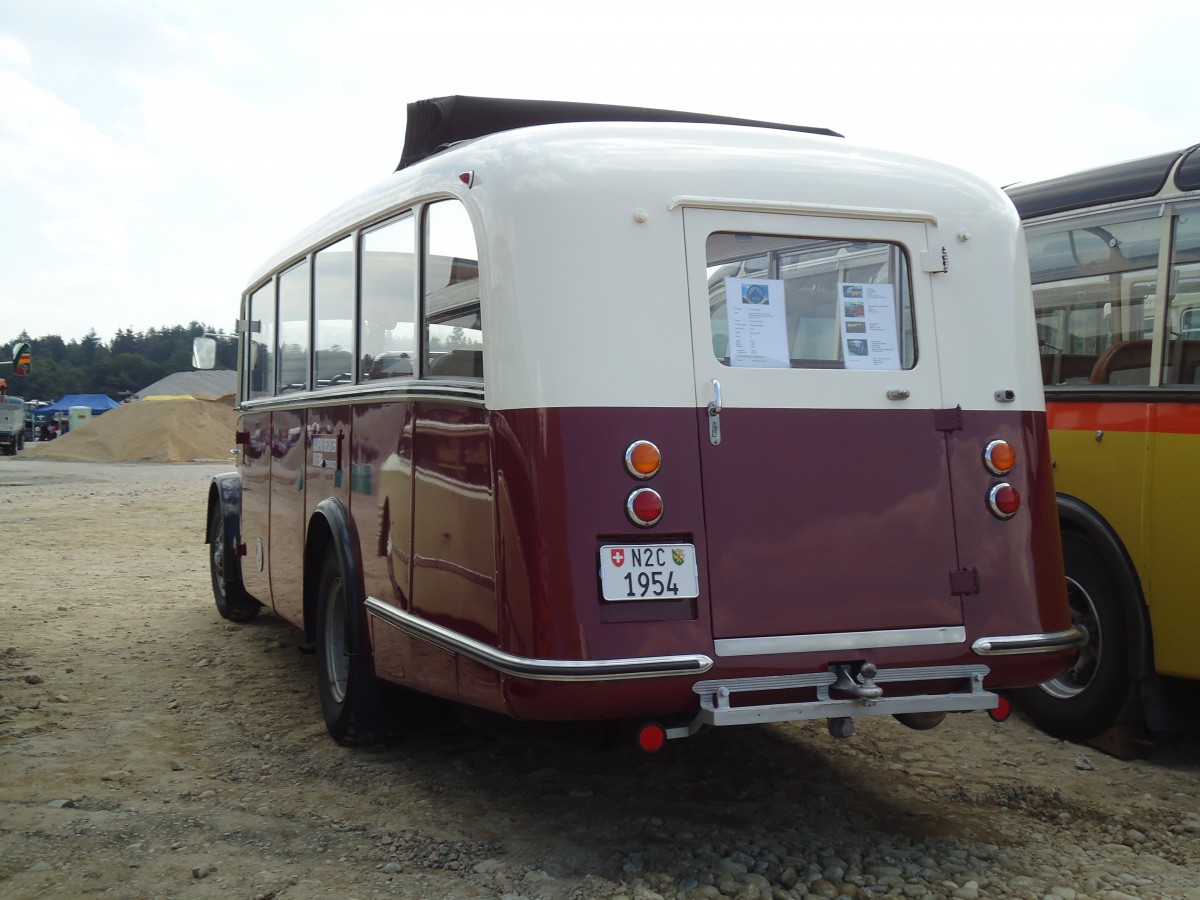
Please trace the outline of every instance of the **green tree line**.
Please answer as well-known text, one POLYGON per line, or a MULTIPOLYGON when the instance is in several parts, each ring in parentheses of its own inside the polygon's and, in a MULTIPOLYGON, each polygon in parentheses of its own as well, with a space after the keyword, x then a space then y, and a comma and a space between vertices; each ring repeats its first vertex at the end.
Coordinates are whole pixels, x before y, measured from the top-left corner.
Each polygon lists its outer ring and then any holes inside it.
MULTIPOLYGON (((104 343, 93 330, 81 340, 64 341, 58 334, 33 338, 24 332, 6 341, 0 353, 7 362, 14 344, 25 340, 31 344, 32 364, 28 376, 16 376, 11 366, 0 367, 0 377, 7 379, 9 394, 31 400, 55 401, 68 394, 105 394, 115 400, 120 400, 175 372, 191 371, 192 338, 205 334, 221 333, 204 324, 193 322, 186 326, 165 326, 135 333, 130 329, 118 331, 110 343, 104 343)), ((216 369, 236 369, 236 340, 218 340, 216 369)))

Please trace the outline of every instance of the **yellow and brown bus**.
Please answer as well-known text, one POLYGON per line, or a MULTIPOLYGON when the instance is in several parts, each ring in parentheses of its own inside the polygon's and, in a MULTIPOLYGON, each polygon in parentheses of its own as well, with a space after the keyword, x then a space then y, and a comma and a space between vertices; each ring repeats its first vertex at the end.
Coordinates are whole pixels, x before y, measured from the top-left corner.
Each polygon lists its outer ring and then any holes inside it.
POLYGON ((1074 666, 1059 678, 1022 693, 1023 706, 1037 726, 1054 735, 1075 740, 1091 739, 1122 720, 1164 729, 1195 722, 1195 680, 1200 679, 1200 424, 1200 150, 1198 146, 1007 189, 1025 224, 1068 586, 1074 619, 1090 635, 1074 666))

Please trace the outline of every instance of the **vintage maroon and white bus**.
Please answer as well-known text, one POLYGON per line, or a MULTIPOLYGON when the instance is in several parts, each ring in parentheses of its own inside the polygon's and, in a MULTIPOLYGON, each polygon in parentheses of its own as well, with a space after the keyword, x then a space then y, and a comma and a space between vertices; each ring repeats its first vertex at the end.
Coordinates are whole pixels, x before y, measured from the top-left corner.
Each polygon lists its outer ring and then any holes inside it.
POLYGON ((226 619, 250 620, 263 605, 303 629, 316 653, 325 723, 338 741, 378 737, 387 682, 522 720, 631 721, 647 750, 710 726, 821 718, 844 737, 858 716, 890 714, 917 728, 936 724, 946 712, 1003 708, 1000 690, 1042 682, 1064 671, 1080 638, 1067 607, 1024 244, 1016 212, 1003 193, 954 168, 848 144, 830 131, 636 109, 447 98, 410 105, 404 160, 394 174, 298 235, 260 268, 242 298, 238 468, 212 483, 207 528, 217 606, 226 619))

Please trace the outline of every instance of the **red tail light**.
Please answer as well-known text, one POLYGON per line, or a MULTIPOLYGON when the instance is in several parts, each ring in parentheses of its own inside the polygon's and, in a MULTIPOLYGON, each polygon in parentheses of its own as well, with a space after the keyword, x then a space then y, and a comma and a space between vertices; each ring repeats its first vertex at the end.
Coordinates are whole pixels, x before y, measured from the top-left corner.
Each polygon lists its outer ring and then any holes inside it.
POLYGON ((663 514, 663 502, 661 496, 654 490, 647 488, 641 488, 632 492, 626 500, 626 512, 631 521, 635 524, 644 527, 649 527, 657 523, 663 514))
POLYGON ((1003 482, 992 487, 988 494, 988 505, 992 514, 1001 519, 1008 519, 1015 515, 1020 507, 1021 498, 1019 492, 1010 484, 1003 482))

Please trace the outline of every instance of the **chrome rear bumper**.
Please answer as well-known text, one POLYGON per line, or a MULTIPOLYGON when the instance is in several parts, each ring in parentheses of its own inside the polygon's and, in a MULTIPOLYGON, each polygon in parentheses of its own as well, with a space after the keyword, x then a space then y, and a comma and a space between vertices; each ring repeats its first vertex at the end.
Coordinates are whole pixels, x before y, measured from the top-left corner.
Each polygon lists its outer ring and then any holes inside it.
POLYGON ((1049 633, 987 637, 978 639, 972 643, 972 651, 981 656, 1060 652, 1077 649, 1087 643, 1088 637, 1086 632, 1074 625, 1062 631, 1049 633))
POLYGON ((909 713, 989 710, 998 707, 1000 696, 983 689, 983 682, 990 669, 983 665, 939 666, 877 670, 868 664, 855 677, 846 666, 835 666, 832 671, 799 675, 700 681, 692 687, 700 697, 700 711, 687 725, 666 729, 667 738, 681 738, 694 734, 703 727, 808 720, 821 718, 834 720, 909 713), (730 700, 736 693, 759 693, 815 687, 816 700, 787 703, 734 706, 730 700), (880 685, 920 681, 956 681, 961 683, 961 690, 889 697, 880 685))

